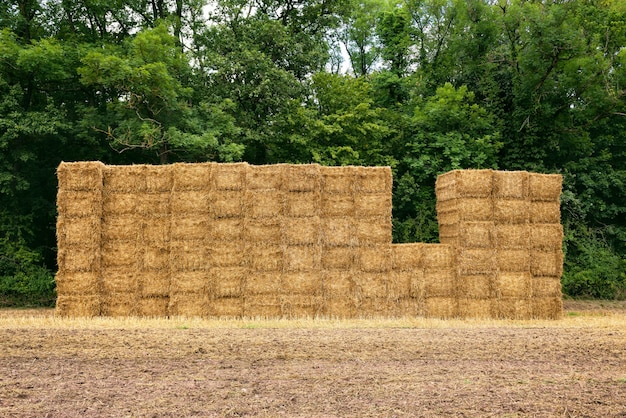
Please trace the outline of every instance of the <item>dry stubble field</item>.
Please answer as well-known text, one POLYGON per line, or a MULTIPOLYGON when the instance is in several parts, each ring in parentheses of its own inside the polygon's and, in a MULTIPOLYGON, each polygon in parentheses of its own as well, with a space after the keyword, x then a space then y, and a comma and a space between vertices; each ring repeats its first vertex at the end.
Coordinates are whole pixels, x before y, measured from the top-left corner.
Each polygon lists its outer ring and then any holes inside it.
POLYGON ((626 303, 566 302, 566 314, 561 321, 442 321, 422 318, 372 321, 217 321, 194 319, 55 319, 51 310, 22 311, 0 310, 0 416, 22 417, 105 416, 300 416, 304 417, 357 416, 569 416, 626 417, 626 303))

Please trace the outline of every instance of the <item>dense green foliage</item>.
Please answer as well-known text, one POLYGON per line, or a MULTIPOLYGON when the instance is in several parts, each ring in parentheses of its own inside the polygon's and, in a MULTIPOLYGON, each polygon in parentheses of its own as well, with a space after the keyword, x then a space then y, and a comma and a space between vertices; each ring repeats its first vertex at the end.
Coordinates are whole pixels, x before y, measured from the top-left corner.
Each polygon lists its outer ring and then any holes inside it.
POLYGON ((63 160, 101 160, 107 163, 165 163, 179 161, 246 161, 257 164, 287 162, 335 165, 390 165, 394 172, 394 240, 399 241, 437 241, 434 182, 437 175, 453 168, 521 169, 564 174, 562 214, 566 233, 564 291, 573 296, 626 298, 626 7, 619 0, 466 0, 212 0, 128 0, 124 1, 21 0, 0 4, 0 303, 54 300, 56 166, 63 160))

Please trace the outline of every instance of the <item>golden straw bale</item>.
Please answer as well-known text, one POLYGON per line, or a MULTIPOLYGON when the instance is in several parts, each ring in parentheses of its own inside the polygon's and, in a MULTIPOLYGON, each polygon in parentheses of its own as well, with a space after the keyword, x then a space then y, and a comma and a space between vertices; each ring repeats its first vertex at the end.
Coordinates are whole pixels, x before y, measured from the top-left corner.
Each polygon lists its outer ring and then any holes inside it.
POLYGON ((210 208, 209 211, 213 217, 218 218, 240 217, 244 216, 244 212, 246 209, 246 194, 242 191, 220 190, 218 191, 212 190, 209 201, 210 208))
POLYGON ((563 315, 563 303, 561 297, 539 297, 537 298, 533 298, 531 301, 532 318, 537 319, 555 319, 553 320, 561 319, 563 315))
POLYGON ((56 300, 55 316, 64 317, 93 317, 101 315, 101 298, 99 294, 91 294, 71 295, 59 293, 56 300))
POLYGON ((58 246, 63 247, 74 244, 84 245, 88 247, 96 247, 100 245, 101 227, 101 220, 94 216, 78 218, 69 218, 59 214, 56 224, 56 231, 58 246))
POLYGON ((492 248, 495 244, 495 239, 494 222, 461 222, 459 226, 459 245, 463 247, 482 248, 492 248))
POLYGON ((327 317, 335 319, 335 318, 342 319, 356 318, 358 311, 355 303, 353 299, 348 297, 332 297, 324 300, 323 314, 327 317))
POLYGON ((316 245, 321 242, 321 224, 320 217, 315 217, 289 218, 285 218, 282 223, 282 234, 284 242, 289 245, 299 245, 303 244, 316 245))
POLYGON ((395 313, 395 317, 404 318, 413 318, 425 315, 424 314, 424 300, 420 300, 408 297, 410 298, 401 298, 395 302, 396 306, 395 313))
POLYGON ((494 287, 496 297, 501 298, 507 298, 528 299, 531 295, 531 281, 532 277, 530 272, 499 272, 496 276, 494 287))
POLYGON ((213 166, 217 168, 218 164, 210 163, 199 163, 195 164, 177 163, 170 166, 169 170, 171 174, 172 190, 178 191, 185 190, 209 190, 212 186, 212 179, 211 175, 213 166))
POLYGON ((146 192, 158 194, 168 193, 172 190, 173 184, 172 169, 173 165, 164 165, 158 166, 146 165, 145 170, 146 192))
POLYGON ((406 270, 411 271, 418 268, 421 268, 422 264, 422 243, 406 243, 404 244, 392 244, 391 246, 392 268, 396 271, 401 271, 406 270))
POLYGON ((211 261, 208 252, 207 244, 202 241, 196 241, 188 240, 186 241, 172 241, 170 244, 170 264, 172 271, 178 272, 203 271, 211 268, 211 261))
MULTIPOLYGON (((212 221, 211 238, 214 241, 236 241, 244 238, 244 220, 241 218, 217 218, 212 221)), ((278 233, 280 232, 279 226, 276 226, 278 233)))
POLYGON ((527 320, 532 318, 532 307, 530 299, 506 298, 502 298, 493 300, 493 317, 501 319, 527 320))
POLYGON ((287 272, 300 272, 319 271, 321 264, 321 249, 319 246, 305 245, 292 245, 284 247, 284 262, 283 269, 287 272))
MULTIPOLYGON (((451 199, 444 201, 437 201, 436 205, 436 209, 438 221, 439 225, 446 225, 457 224, 461 218, 458 205, 460 199, 451 199)), ((491 210, 491 202, 489 199, 488 203, 488 207, 489 213, 491 210)))
POLYGON ((147 244, 141 248, 138 249, 141 259, 141 269, 145 271, 149 271, 153 272, 160 271, 160 272, 169 271, 170 267, 170 254, 169 245, 166 243, 157 244, 153 243, 151 244, 147 244))
POLYGON ((458 299, 458 306, 459 316, 463 318, 491 318, 493 315, 493 306, 494 302, 489 299, 483 299, 467 298, 463 297, 458 299))
POLYGON ((283 227, 281 218, 274 218, 245 219, 244 222, 243 236, 246 241, 254 243, 258 243, 265 242, 275 244, 280 244, 282 241, 282 233, 283 227))
POLYGON ((230 163, 228 164, 213 164, 211 173, 213 182, 213 188, 217 190, 244 190, 246 185, 246 176, 248 169, 248 163, 230 163))
POLYGON ((170 241, 171 220, 169 216, 156 216, 154 217, 144 217, 140 223, 141 229, 141 237, 145 243, 155 243, 162 244, 170 241))
POLYGON ((507 223, 516 224, 520 224, 529 222, 530 216, 530 202, 527 200, 498 199, 494 201, 494 217, 496 222, 500 224, 507 223))
POLYGON ((496 236, 496 244, 499 249, 528 249, 530 246, 530 226, 527 224, 498 224, 495 226, 496 236))
POLYGON ((114 214, 103 216, 102 223, 102 228, 101 237, 97 237, 99 241, 101 238, 103 242, 121 240, 128 241, 135 240, 141 236, 142 226, 142 217, 135 214, 124 214, 120 215, 114 214))
POLYGON ((462 248, 458 251, 457 260, 457 267, 460 273, 463 274, 490 273, 494 271, 497 265, 496 252, 493 248, 462 248))
POLYGON ((208 255, 211 261, 211 265, 215 267, 241 267, 245 265, 247 258, 245 252, 245 247, 242 241, 239 240, 227 242, 228 241, 213 242, 207 245, 208 255))
POLYGON ((326 193, 321 196, 321 214, 325 217, 349 217, 354 216, 355 211, 354 202, 354 195, 352 194, 326 193))
POLYGON ((119 215, 124 214, 135 214, 139 212, 139 201, 136 193, 110 192, 105 189, 103 195, 102 212, 106 215, 111 215, 115 214, 119 215))
POLYGON ((100 192, 103 185, 103 170, 105 166, 100 162, 77 162, 71 163, 61 162, 57 169, 57 173, 59 189, 66 191, 79 191, 100 192))
POLYGON ((325 269, 350 270, 354 266, 356 251, 355 247, 336 247, 331 246, 327 247, 323 247, 321 255, 321 267, 325 269))
POLYGON ((228 297, 223 298, 217 298, 209 299, 207 305, 207 314, 209 317, 222 318, 242 318, 244 307, 243 298, 238 297, 234 298, 228 297))
POLYGON ((530 271, 530 251, 527 249, 499 250, 497 252, 497 266, 500 271, 521 272, 526 271, 530 271))
POLYGON ((321 296, 301 295, 292 294, 281 296, 280 301, 281 299, 282 313, 283 317, 290 319, 303 318, 310 318, 314 319, 320 317, 323 313, 323 300, 321 296))
POLYGON ((531 250, 531 271, 534 276, 548 276, 561 277, 563 269, 563 252, 560 250, 547 251, 539 250, 531 250))
POLYGON ((446 319, 453 318, 458 316, 458 302, 456 298, 450 297, 427 297, 424 301, 424 314, 428 317, 446 319))
POLYGON ((439 269, 441 270, 426 269, 424 272, 424 294, 426 298, 439 297, 456 297, 457 291, 457 282, 455 272, 451 269, 439 269))
POLYGON ((478 197, 487 198, 492 195, 493 185, 493 170, 463 170, 457 171, 456 185, 458 196, 467 197, 478 197))
POLYGON ((327 270, 322 272, 322 278, 325 296, 332 298, 343 298, 354 294, 355 290, 355 285, 354 274, 348 270, 327 270))
POLYGON ((246 247, 246 255, 247 253, 249 267, 254 271, 281 272, 283 268, 284 260, 284 252, 282 246, 263 243, 255 245, 247 244, 246 247))
POLYGON ((86 247, 81 245, 79 246, 71 246, 59 247, 57 254, 57 259, 58 267, 60 272, 88 272, 99 271, 101 264, 101 253, 98 247, 86 247))
POLYGON ((529 194, 529 173, 525 171, 493 171, 493 194, 496 199, 506 198, 507 199, 527 199, 529 194))
POLYGON ((285 200, 286 204, 285 211, 286 216, 293 217, 309 217, 321 215, 321 204, 322 197, 318 190, 311 192, 289 192, 285 194, 285 200))
POLYGON ((211 220, 204 216, 194 215, 179 215, 175 216, 172 216, 170 229, 171 233, 171 240, 205 240, 211 237, 212 224, 211 220))
POLYGON ((543 297, 562 297, 562 287, 561 282, 559 277, 532 277, 532 298, 543 297))
MULTIPOLYGON (((457 205, 458 220, 473 221, 494 221, 494 203, 492 199, 488 198, 461 198, 456 201, 457 205)), ((449 215, 451 222, 453 219, 453 214, 449 215)))
POLYGON ((322 234, 322 242, 328 246, 346 246, 355 245, 357 241, 354 232, 352 218, 346 217, 336 217, 330 218, 323 218, 321 222, 322 234))
POLYGON ((103 188, 108 192, 118 192, 129 193, 146 192, 146 165, 120 165, 118 166, 104 166, 103 171, 103 188))
POLYGON ((69 218, 80 217, 93 217, 100 218, 103 210, 103 199, 101 191, 68 191, 60 189, 57 194, 57 208, 59 215, 65 216, 69 218))
POLYGON ((182 191, 174 191, 171 193, 170 204, 170 209, 172 213, 181 214, 189 214, 193 213, 204 214, 208 214, 210 206, 213 206, 213 202, 210 203, 209 198, 209 190, 184 190, 182 191))
POLYGON ((145 317, 164 317, 168 316, 168 308, 170 300, 168 295, 161 297, 147 297, 139 299, 138 308, 138 315, 145 317))
POLYGON ((495 279, 494 274, 478 274, 474 275, 459 275, 457 280, 458 292, 459 297, 462 297, 472 299, 488 299, 494 296, 493 288, 495 279))
POLYGON ((388 294, 388 290, 389 274, 362 272, 354 275, 353 278, 354 293, 359 300, 365 298, 386 298, 388 294))
POLYGON ((388 290, 390 298, 410 298, 423 299, 425 295, 425 288, 424 273, 423 269, 416 269, 414 270, 404 270, 400 271, 396 270, 392 271, 388 290))
POLYGON ((391 194, 392 186, 392 175, 390 167, 356 167, 355 186, 354 190, 359 194, 362 193, 384 193, 391 194))
POLYGON ((240 297, 243 295, 244 281, 247 274, 247 269, 242 267, 221 267, 211 269, 208 292, 213 296, 218 298, 227 297, 240 297))
POLYGON ((459 224, 455 224, 450 225, 440 224, 439 227, 439 240, 441 244, 448 244, 458 246, 459 236, 460 235, 459 224))
POLYGON ((435 189, 437 200, 437 202, 442 202, 447 201, 452 199, 456 199, 459 197, 456 190, 456 183, 457 171, 452 171, 439 175, 436 180, 435 189))
POLYGON ((138 265, 138 254, 136 242, 133 240, 117 240, 104 241, 101 250, 101 259, 102 267, 123 267, 128 270, 135 269, 138 265))
POLYGON ((136 207, 137 209, 137 213, 147 216, 158 216, 169 215, 170 211, 170 193, 158 192, 160 193, 138 193, 136 197, 137 201, 136 207))
POLYGON ((390 318, 395 312, 395 303, 389 300, 385 297, 367 297, 360 300, 357 311, 359 318, 390 318))
POLYGON ((531 227, 531 247, 535 249, 542 249, 553 250, 562 248, 563 234, 563 227, 559 224, 533 224, 531 227))
POLYGON ((245 209, 245 216, 253 218, 274 217, 283 215, 285 210, 285 192, 274 190, 250 190, 246 192, 245 209))
POLYGON ((153 271, 147 272, 145 271, 137 274, 138 288, 139 293, 142 298, 163 297, 169 296, 170 292, 170 276, 169 271, 153 271))
POLYGON ((366 218, 356 218, 353 222, 354 229, 352 232, 353 235, 356 231, 356 239, 353 239, 353 242, 361 246, 367 246, 389 244, 392 240, 392 221, 391 217, 368 217, 366 218))
POLYGON ((559 201, 562 187, 562 176, 557 174, 545 174, 531 173, 529 181, 530 187, 530 196, 532 201, 552 201, 556 202, 559 201))
POLYGON ((106 268, 108 269, 103 269, 101 277, 101 287, 103 294, 122 293, 135 294, 139 294, 139 279, 136 271, 131 271, 120 268, 106 268))
POLYGON ((248 275, 245 278, 244 291, 245 295, 276 295, 281 292, 282 284, 281 272, 268 272, 250 271, 248 275))
POLYGON ((391 244, 384 245, 379 245, 368 247, 362 247, 357 250, 358 267, 365 272, 390 272, 392 265, 391 244))
POLYGON ((324 195, 336 193, 339 194, 352 194, 354 191, 356 176, 356 172, 355 167, 321 167, 321 186, 324 195))
POLYGON ((355 206, 355 216, 362 217, 387 217, 391 218, 392 214, 392 198, 391 193, 356 194, 354 198, 355 206))
POLYGON ((540 223, 557 223, 557 224, 561 222, 560 209, 560 204, 558 201, 550 202, 545 202, 540 201, 536 202, 531 202, 530 207, 530 222, 539 224, 540 223))
POLYGON ((170 294, 208 294, 211 283, 211 270, 205 270, 203 271, 173 271, 170 280, 170 294))
POLYGON ((454 252, 452 246, 444 244, 422 244, 422 264, 425 269, 446 269, 454 267, 454 252))
POLYGON ((262 318, 267 319, 280 318, 284 315, 279 297, 275 295, 247 295, 244 297, 243 312, 243 316, 247 318, 262 318))
POLYGON ((282 274, 282 284, 281 289, 284 294, 291 295, 321 295, 323 290, 323 284, 320 272, 318 271, 306 272, 290 272, 282 274))
POLYGON ((104 296, 101 311, 101 316, 114 317, 118 317, 137 316, 139 313, 139 299, 136 293, 111 293, 104 296))
POLYGON ((283 173, 283 189, 290 191, 321 191, 321 169, 319 165, 315 164, 304 164, 302 165, 285 165, 283 173))
POLYGON ((250 165, 247 167, 246 178, 246 186, 248 190, 256 190, 269 189, 280 190, 283 185, 283 179, 286 166, 281 164, 276 165, 250 165))
POLYGON ((100 293, 100 281, 99 272, 92 271, 88 272, 58 272, 55 277, 56 285, 56 290, 58 295, 94 295, 100 293))
POLYGON ((207 295, 202 293, 175 293, 170 296, 168 308, 168 312, 170 316, 195 317, 204 317, 208 316, 209 308, 209 299, 207 295))

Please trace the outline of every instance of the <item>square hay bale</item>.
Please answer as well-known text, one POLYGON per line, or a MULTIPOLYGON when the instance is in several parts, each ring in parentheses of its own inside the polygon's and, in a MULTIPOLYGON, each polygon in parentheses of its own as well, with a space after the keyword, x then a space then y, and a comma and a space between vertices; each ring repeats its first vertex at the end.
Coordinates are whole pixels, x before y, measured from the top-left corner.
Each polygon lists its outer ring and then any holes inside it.
POLYGON ((247 275, 247 269, 240 267, 222 267, 218 268, 213 268, 210 274, 208 291, 214 298, 235 297, 239 297, 243 296, 244 282, 247 275))
POLYGON ((321 186, 323 194, 353 194, 355 187, 356 175, 356 171, 355 167, 351 167, 321 167, 321 186))
POLYGON ((411 298, 400 298, 396 303, 396 317, 403 318, 413 318, 425 315, 424 314, 424 301, 411 298))
POLYGON ((501 319, 524 320, 528 320, 532 318, 532 305, 530 299, 506 298, 501 298, 493 300, 493 317, 501 319))
POLYGON ((59 272, 96 272, 100 270, 101 266, 101 255, 100 248, 95 247, 75 246, 66 246, 58 249, 57 256, 57 261, 59 272))
POLYGON ((244 235, 244 220, 241 218, 217 218, 212 221, 211 240, 219 242, 222 241, 237 241, 243 239, 244 235))
POLYGON ((354 232, 353 219, 349 217, 335 217, 331 218, 324 218, 321 220, 322 236, 322 242, 327 246, 348 246, 355 245, 357 242, 354 232))
POLYGON ((532 297, 535 298, 546 298, 544 297, 561 298, 562 296, 562 286, 561 282, 560 277, 532 277, 532 297))
POLYGON ((283 188, 283 179, 286 166, 281 164, 277 165, 250 165, 247 167, 246 178, 246 186, 248 190, 269 190, 267 189, 279 190, 283 188))
POLYGON ((533 298, 531 301, 532 318, 537 319, 552 319, 554 320, 561 319, 563 315, 563 303, 561 297, 539 297, 537 298, 533 298))
POLYGON ((367 298, 387 298, 388 292, 389 274, 375 273, 361 272, 363 273, 356 273, 353 277, 354 294, 358 301, 367 298))
POLYGON ((493 187, 493 170, 485 169, 483 170, 460 170, 456 172, 456 191, 460 197, 476 197, 487 198, 492 195, 493 187))
POLYGON ((142 259, 140 268, 144 271, 161 271, 159 272, 169 271, 170 267, 170 252, 168 244, 163 243, 159 245, 155 244, 150 245, 146 245, 138 250, 140 252, 142 259))
POLYGON ((194 164, 182 163, 176 163, 168 167, 171 174, 172 190, 176 191, 187 190, 207 190, 211 188, 212 184, 212 179, 211 175, 213 166, 217 168, 218 164, 210 163, 198 163, 194 164))
POLYGON ((493 297, 494 293, 493 289, 495 280, 495 274, 477 274, 475 275, 459 275, 457 280, 458 292, 459 297, 470 299, 489 299, 493 297))
POLYGON ((360 300, 357 310, 358 318, 390 318, 392 313, 395 313, 395 303, 384 297, 380 298, 376 297, 370 297, 360 300))
POLYGON ((262 243, 264 242, 274 244, 280 244, 282 241, 282 233, 283 227, 281 218, 277 217, 273 218, 245 219, 244 224, 243 236, 245 241, 255 243, 262 243))
POLYGON ((354 295, 355 291, 355 275, 353 272, 346 270, 328 270, 322 272, 322 278, 325 296, 330 298, 341 299, 354 295))
POLYGON ((467 298, 463 297, 458 299, 458 306, 459 316, 463 318, 493 318, 493 306, 494 302, 489 299, 481 299, 467 298))
POLYGON ((142 236, 141 232, 142 228, 142 217, 135 214, 126 214, 122 215, 110 215, 104 216, 101 222, 102 228, 102 236, 97 238, 106 241, 130 241, 142 236))
POLYGON ((281 318, 283 315, 283 311, 280 299, 275 295, 247 295, 244 297, 243 312, 243 316, 249 318, 262 318, 266 319, 281 318))
POLYGON ((303 217, 301 218, 284 218, 282 224, 282 232, 283 242, 289 245, 300 245, 304 244, 313 245, 319 245, 321 241, 321 222, 319 217, 303 217))
POLYGON ((211 237, 212 227, 212 223, 209 217, 197 215, 179 215, 171 217, 171 224, 170 228, 172 240, 207 240, 211 237))
POLYGON ((136 294, 120 293, 113 293, 105 296, 102 306, 101 311, 102 316, 113 317, 119 317, 138 316, 139 312, 139 299, 136 294))
POLYGON ((495 199, 494 202, 494 219, 499 224, 519 224, 528 223, 530 218, 530 202, 529 200, 495 199))
POLYGON ((170 301, 169 296, 164 296, 162 297, 147 297, 139 299, 138 308, 138 315, 145 317, 164 317, 168 316, 168 308, 170 301))
POLYGON ((382 273, 390 271, 392 266, 391 253, 391 244, 379 245, 368 247, 360 247, 357 251, 358 266, 361 271, 366 272, 378 272, 382 273))
POLYGON ((437 202, 442 202, 458 198, 458 195, 456 191, 456 181, 457 171, 452 171, 440 175, 436 178, 435 189, 437 200, 437 202))
POLYGON ((554 250, 562 248, 563 234, 563 227, 559 224, 532 224, 530 233, 531 247, 535 249, 539 249, 554 250))
POLYGON ((499 272, 496 276, 494 287, 495 294, 497 298, 503 298, 507 299, 511 298, 520 299, 529 299, 531 296, 531 281, 532 277, 530 272, 499 272))
POLYGON ((338 298, 332 298, 324 300, 323 314, 330 318, 345 319, 354 318, 358 317, 358 311, 355 302, 351 298, 343 297, 338 298))
POLYGON ((308 192, 321 190, 321 167, 316 164, 305 164, 301 165, 285 165, 283 173, 283 189, 290 191, 308 191, 308 192))
POLYGON ((284 273, 282 276, 282 292, 287 295, 310 295, 321 296, 323 291, 323 286, 322 277, 319 270, 318 271, 306 272, 294 272, 284 273))
POLYGON ((382 193, 391 194, 392 186, 392 175, 390 167, 355 167, 356 174, 355 179, 355 185, 354 189, 357 194, 368 193, 382 193))
POLYGON ((135 214, 139 212, 139 201, 137 198, 137 193, 115 192, 111 192, 105 189, 103 195, 102 211, 105 216, 108 215, 135 214))
POLYGON ((69 191, 61 189, 57 192, 57 208, 59 215, 61 215, 69 218, 84 217, 94 217, 99 218, 102 216, 103 208, 103 198, 101 190, 93 191, 69 191))
POLYGON ((439 297, 444 298, 454 298, 457 294, 457 282, 455 272, 451 269, 439 269, 441 270, 426 269, 424 272, 424 296, 427 298, 439 297))
POLYGON ((222 318, 240 318, 243 316, 244 304, 243 298, 223 297, 225 298, 217 298, 209 299, 207 305, 207 314, 209 317, 222 318))
POLYGON ((276 295, 280 293, 282 288, 282 279, 281 277, 282 273, 278 272, 266 272, 250 271, 245 278, 244 291, 244 295, 276 295))
POLYGON ((213 183, 213 188, 216 190, 244 190, 246 186, 246 176, 248 169, 248 163, 230 163, 228 164, 214 164, 211 172, 213 183))
POLYGON ((250 190, 246 192, 245 216, 252 218, 274 217, 281 216, 285 213, 285 195, 282 191, 272 190, 250 190))
POLYGON ((101 219, 94 216, 78 218, 69 218, 59 214, 56 224, 56 230, 57 240, 59 247, 63 247, 74 244, 83 245, 90 247, 96 247, 100 245, 101 233, 101 219))
POLYGON ((459 223, 453 224, 448 225, 444 224, 439 224, 439 239, 440 243, 444 244, 448 244, 458 246, 459 237, 460 233, 459 227, 460 227, 459 223))
POLYGON ((146 192, 146 165, 131 165, 109 166, 105 165, 103 169, 103 186, 105 191, 112 192, 136 193, 138 192, 146 192))
POLYGON ((182 191, 172 191, 170 199, 170 209, 172 213, 181 214, 209 214, 209 209, 212 205, 209 200, 209 190, 184 190, 182 191))
POLYGON ((445 319, 453 318, 458 316, 458 302, 456 298, 450 297, 427 297, 424 302, 424 313, 426 317, 445 319))
POLYGON ((557 174, 545 174, 531 173, 529 178, 530 190, 530 197, 532 201, 549 201, 558 202, 560 198, 562 186, 562 176, 557 174))
POLYGON ((495 226, 493 222, 461 222, 459 226, 459 246, 467 248, 492 248, 495 244, 495 232, 494 230, 495 226))
POLYGON ((109 269, 103 269, 101 277, 101 288, 103 294, 132 294, 138 296, 139 292, 139 278, 137 272, 133 271, 128 271, 121 268, 111 268, 109 269))
POLYGON ((170 192, 166 193, 138 193, 136 197, 137 199, 137 213, 147 217, 154 216, 165 216, 170 214, 170 192))
POLYGON ((354 229, 352 233, 353 235, 356 231, 356 236, 353 242, 361 246, 374 246, 391 243, 392 239, 392 221, 391 217, 368 217, 366 218, 356 218, 353 222, 354 229))
POLYGON ((55 316, 64 317, 93 317, 101 315, 101 298, 99 294, 68 295, 59 293, 56 302, 55 316))
POLYGON ((57 295, 97 295, 100 291, 100 281, 99 272, 89 271, 85 272, 60 272, 55 275, 56 287, 57 295))
POLYGON ((137 275, 139 293, 142 298, 161 298, 168 297, 170 293, 170 276, 169 271, 158 271, 154 272, 142 272, 137 275))
POLYGON ((141 222, 141 234, 140 236, 144 243, 164 244, 170 242, 171 222, 171 218, 168 216, 157 216, 153 217, 144 217, 141 222))
POLYGON ((426 269, 449 269, 454 267, 455 256, 454 255, 454 250, 452 246, 444 244, 422 244, 422 266, 426 269))
POLYGON ((357 194, 354 197, 355 216, 360 217, 386 217, 391 218, 392 214, 392 196, 390 192, 385 193, 357 194))
POLYGON ((353 194, 326 193, 321 195, 321 214, 325 217, 352 217, 355 213, 355 199, 353 194))
POLYGON ((128 271, 133 271, 140 266, 139 261, 137 243, 133 240, 110 240, 108 241, 104 241, 101 250, 101 264, 103 268, 112 267, 123 267, 128 271))
POLYGON ((531 258, 529 249, 509 250, 503 250, 497 249, 497 264, 498 270, 505 272, 517 272, 530 271, 530 258, 531 258))
POLYGON ((221 190, 218 191, 212 190, 210 195, 209 204, 210 208, 208 211, 214 218, 222 218, 243 217, 246 209, 246 196, 243 191, 221 190))
POLYGON ((325 269, 350 270, 355 265, 356 247, 331 247, 323 247, 321 254, 321 267, 325 269))
POLYGON ((531 202, 530 207, 530 222, 535 224, 548 223, 553 223, 557 224, 561 222, 560 206, 560 202, 556 201, 550 202, 537 201, 539 202, 531 202))
POLYGON ((531 271, 534 276, 546 276, 561 277, 563 270, 563 252, 560 250, 547 251, 539 250, 531 250, 531 271))
POLYGON ((462 274, 472 274, 491 273, 495 271, 497 266, 496 251, 491 248, 462 248, 458 250, 457 259, 457 265, 458 271, 462 274))
POLYGON ((168 312, 170 316, 193 317, 204 317, 208 316, 209 308, 209 299, 207 295, 202 293, 175 293, 170 296, 168 308, 168 312))
POLYGON ((318 271, 321 267, 321 249, 319 246, 305 245, 292 245, 284 247, 284 261, 283 270, 286 272, 305 272, 318 271))
POLYGON ((189 271, 185 272, 177 271, 172 272, 170 283, 170 295, 177 294, 209 294, 209 290, 211 285, 211 270, 204 271, 189 271))
POLYGON ((493 196, 497 199, 527 199, 529 195, 529 173, 525 171, 493 171, 493 196))
POLYGON ((208 253, 211 265, 219 268, 224 267, 228 268, 233 267, 242 267, 246 265, 247 259, 245 252, 245 246, 242 240, 238 240, 227 242, 228 241, 213 242, 207 245, 208 253))
POLYGON ((423 244, 419 243, 406 243, 404 244, 392 244, 391 249, 392 267, 394 271, 412 271, 422 267, 422 248, 423 244))
POLYGON ((146 191, 149 193, 162 194, 171 192, 173 186, 172 165, 156 166, 149 165, 145 166, 146 186, 146 191))
POLYGON ((391 273, 388 291, 390 297, 394 299, 408 298, 423 299, 425 295, 425 290, 424 271, 421 269, 417 269, 413 270, 405 270, 399 271, 395 270, 391 273))
POLYGON ((205 271, 211 268, 211 260, 208 252, 208 248, 206 243, 202 241, 194 241, 189 240, 185 241, 172 241, 170 244, 170 264, 172 272, 178 272, 205 271))
MULTIPOLYGON (((461 198, 456 200, 457 206, 458 221, 466 220, 465 221, 494 221, 494 201, 490 198, 461 198)), ((455 223, 451 212, 449 222, 450 223, 455 223)))
POLYGON ((60 190, 69 191, 83 191, 92 192, 101 191, 103 184, 103 175, 104 165, 100 162, 77 162, 71 163, 61 162, 57 169, 58 184, 60 190))
POLYGON ((498 249, 526 249, 530 248, 530 226, 527 224, 498 224, 495 226, 496 236, 496 245, 498 249))
POLYGON ((282 311, 283 317, 290 319, 305 318, 319 318, 323 313, 323 300, 321 296, 303 295, 289 294, 291 295, 282 295, 280 299, 281 301, 282 311))
POLYGON ((312 217, 321 215, 321 203, 322 199, 321 194, 317 191, 312 191, 310 192, 289 192, 285 194, 286 205, 285 210, 285 215, 289 217, 312 217))
POLYGON ((248 265, 252 271, 265 272, 282 272, 284 261, 284 253, 282 245, 276 245, 261 243, 257 245, 246 244, 246 252, 248 259, 248 265))

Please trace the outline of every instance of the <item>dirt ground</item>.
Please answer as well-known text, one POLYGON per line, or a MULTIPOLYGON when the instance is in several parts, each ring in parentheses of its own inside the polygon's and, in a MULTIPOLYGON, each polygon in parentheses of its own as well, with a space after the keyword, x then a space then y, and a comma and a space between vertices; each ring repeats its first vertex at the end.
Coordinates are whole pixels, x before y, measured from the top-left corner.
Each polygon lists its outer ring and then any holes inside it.
POLYGON ((185 322, 157 323, 53 321, 50 311, 0 311, 0 416, 15 417, 115 416, 120 417, 228 416, 373 417, 500 416, 518 417, 555 416, 626 417, 626 304, 569 303, 562 321, 542 322, 469 321, 431 322, 326 322, 320 325, 311 321, 289 323, 245 322, 221 323, 185 322))

